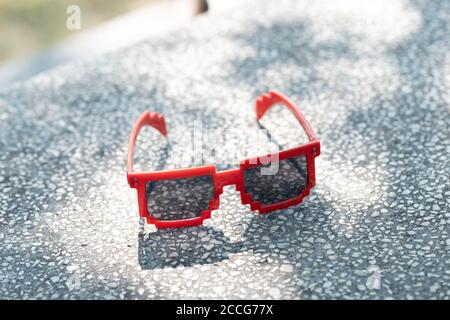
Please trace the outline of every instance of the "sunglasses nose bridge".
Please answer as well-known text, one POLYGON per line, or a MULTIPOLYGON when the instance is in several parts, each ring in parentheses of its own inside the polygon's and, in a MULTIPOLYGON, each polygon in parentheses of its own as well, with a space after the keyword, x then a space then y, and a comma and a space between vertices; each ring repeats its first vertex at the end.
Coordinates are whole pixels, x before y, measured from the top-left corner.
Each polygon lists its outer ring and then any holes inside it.
POLYGON ((231 169, 229 170, 222 171, 216 173, 216 183, 218 188, 223 188, 224 186, 236 184, 238 182, 240 171, 239 169, 231 169))

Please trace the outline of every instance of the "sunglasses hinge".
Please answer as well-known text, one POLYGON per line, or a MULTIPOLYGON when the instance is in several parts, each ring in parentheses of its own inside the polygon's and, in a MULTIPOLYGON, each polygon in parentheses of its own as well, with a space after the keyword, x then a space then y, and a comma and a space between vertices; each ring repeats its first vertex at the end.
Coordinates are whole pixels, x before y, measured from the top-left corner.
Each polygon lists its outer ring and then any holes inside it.
POLYGON ((136 177, 132 178, 129 177, 128 180, 129 185, 131 188, 135 188, 139 185, 138 180, 136 177))

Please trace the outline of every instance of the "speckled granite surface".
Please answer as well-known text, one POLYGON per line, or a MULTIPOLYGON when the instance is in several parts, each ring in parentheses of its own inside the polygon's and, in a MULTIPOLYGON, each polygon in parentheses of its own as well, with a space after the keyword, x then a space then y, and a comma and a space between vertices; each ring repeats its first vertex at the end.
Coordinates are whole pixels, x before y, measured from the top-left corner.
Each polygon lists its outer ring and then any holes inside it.
MULTIPOLYGON (((190 27, 90 62, 65 66, 0 91, 0 298, 306 298, 450 298, 450 173, 449 169, 450 133, 450 1, 384 1, 244 1, 240 8, 221 15, 200 17, 190 27), (163 113, 167 118, 172 149, 168 156, 157 134, 147 131, 138 163, 157 165, 164 158, 165 168, 188 165, 177 160, 183 151, 182 137, 194 119, 204 120, 206 133, 226 125, 237 144, 243 132, 256 128, 252 100, 271 87, 280 90, 298 102, 322 141, 322 154, 317 160, 317 186, 302 205, 261 217, 240 204, 235 188, 227 188, 221 198, 221 207, 203 227, 157 231, 139 226, 135 191, 128 188, 125 176, 127 140, 131 126, 141 112, 147 109, 163 113)), ((289 113, 276 108, 266 126, 287 144, 299 141, 299 131, 289 113)))

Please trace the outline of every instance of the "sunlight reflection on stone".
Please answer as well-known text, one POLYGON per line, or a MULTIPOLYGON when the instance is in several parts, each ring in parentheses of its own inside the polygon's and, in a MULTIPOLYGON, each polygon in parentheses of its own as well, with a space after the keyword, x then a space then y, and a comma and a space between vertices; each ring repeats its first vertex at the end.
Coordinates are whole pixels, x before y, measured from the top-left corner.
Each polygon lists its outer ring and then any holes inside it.
MULTIPOLYGON (((316 192, 321 195, 330 203, 333 208, 333 213, 331 217, 334 221, 333 226, 337 232, 342 232, 347 236, 351 236, 352 232, 358 228, 359 220, 363 214, 367 212, 367 208, 376 204, 383 200, 386 195, 377 188, 382 183, 380 177, 383 173, 368 175, 371 170, 366 167, 375 166, 375 162, 368 162, 364 166, 359 166, 349 163, 348 167, 336 166, 335 162, 329 160, 324 157, 317 160, 318 174, 318 181, 326 181, 326 184, 321 183, 316 192), (372 180, 366 179, 372 175, 372 180)), ((383 171, 378 168, 375 170, 383 171)))
POLYGON ((419 13, 410 6, 408 2, 403 0, 397 1, 385 0, 375 1, 367 0, 363 1, 355 0, 328 0, 326 1, 302 3, 301 6, 305 6, 303 12, 304 18, 309 19, 311 23, 311 27, 315 32, 317 42, 324 42, 335 39, 345 38, 349 35, 359 36, 359 40, 348 44, 359 49, 360 43, 373 42, 381 44, 394 44, 417 31, 421 24, 421 17, 419 13))

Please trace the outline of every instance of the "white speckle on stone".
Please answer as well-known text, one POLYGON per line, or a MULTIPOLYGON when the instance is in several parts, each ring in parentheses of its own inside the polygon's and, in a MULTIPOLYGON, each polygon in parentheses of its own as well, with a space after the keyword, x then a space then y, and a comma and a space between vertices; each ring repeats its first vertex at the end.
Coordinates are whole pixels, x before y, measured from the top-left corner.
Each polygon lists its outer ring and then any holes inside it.
POLYGON ((358 284, 357 286, 358 290, 363 291, 367 290, 366 289, 366 286, 361 284, 358 284))
POLYGON ((280 266, 280 271, 282 272, 289 273, 293 272, 293 266, 288 264, 284 264, 280 266))
POLYGON ((247 262, 243 259, 238 259, 234 260, 234 262, 237 266, 241 266, 245 264, 247 262))
POLYGON ((430 288, 430 292, 435 293, 440 289, 440 285, 437 283, 433 284, 430 288))
POLYGON ((279 288, 273 287, 274 288, 270 288, 268 292, 269 292, 269 294, 272 298, 277 299, 281 297, 281 292, 279 288))

